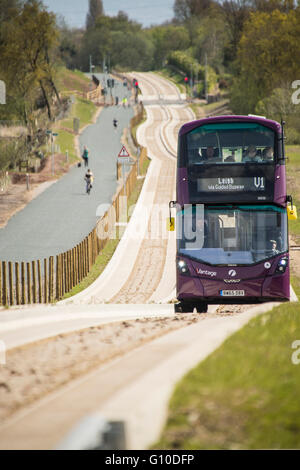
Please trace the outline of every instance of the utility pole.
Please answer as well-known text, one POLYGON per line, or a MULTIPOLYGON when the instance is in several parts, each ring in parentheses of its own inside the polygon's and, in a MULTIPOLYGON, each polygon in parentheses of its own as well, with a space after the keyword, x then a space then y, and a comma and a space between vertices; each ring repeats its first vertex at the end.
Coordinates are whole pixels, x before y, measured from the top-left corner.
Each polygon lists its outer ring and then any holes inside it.
POLYGON ((208 101, 208 91, 207 87, 208 89, 207 78, 207 55, 205 52, 205 100, 208 101))
POLYGON ((191 63, 191 75, 190 82, 191 94, 191 98, 193 98, 193 66, 191 63))

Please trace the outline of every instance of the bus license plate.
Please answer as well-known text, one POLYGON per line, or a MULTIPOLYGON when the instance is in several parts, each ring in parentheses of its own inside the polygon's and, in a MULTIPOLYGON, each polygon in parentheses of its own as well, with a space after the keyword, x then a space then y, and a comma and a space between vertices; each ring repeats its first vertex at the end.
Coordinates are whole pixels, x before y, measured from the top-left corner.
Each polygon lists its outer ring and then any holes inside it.
POLYGON ((236 297, 245 296, 245 291, 243 290, 221 290, 220 293, 221 296, 231 296, 236 297))

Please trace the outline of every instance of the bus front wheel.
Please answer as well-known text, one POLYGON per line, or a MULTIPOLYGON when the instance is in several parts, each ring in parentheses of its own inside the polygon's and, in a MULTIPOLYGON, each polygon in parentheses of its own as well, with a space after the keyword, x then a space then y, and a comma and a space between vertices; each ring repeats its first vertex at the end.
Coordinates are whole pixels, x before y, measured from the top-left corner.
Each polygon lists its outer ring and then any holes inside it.
POLYGON ((197 313, 206 313, 208 310, 208 304, 204 302, 200 302, 202 303, 198 303, 195 307, 197 311, 197 313))
POLYGON ((175 312, 178 313, 188 313, 193 312, 194 307, 189 303, 184 302, 180 302, 176 304, 175 305, 175 312))

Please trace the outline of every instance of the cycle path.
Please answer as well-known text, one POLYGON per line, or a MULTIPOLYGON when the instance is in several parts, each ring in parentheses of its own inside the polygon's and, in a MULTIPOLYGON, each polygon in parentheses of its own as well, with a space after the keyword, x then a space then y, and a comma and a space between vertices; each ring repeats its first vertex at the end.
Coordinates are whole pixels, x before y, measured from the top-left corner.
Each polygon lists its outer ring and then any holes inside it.
MULTIPOLYGON (((23 210, 19 212, 10 219, 6 227, 0 229, 0 260, 16 262, 36 260, 55 255, 68 250, 83 240, 86 235, 95 227, 97 208, 102 204, 109 204, 117 188, 116 175, 116 166, 117 156, 121 148, 121 139, 124 128, 129 127, 130 120, 133 116, 133 109, 114 106, 111 106, 103 109, 95 123, 86 128, 80 137, 80 147, 87 145, 90 150, 89 168, 93 171, 95 178, 93 189, 89 197, 85 192, 85 184, 84 177, 86 169, 74 167, 69 172, 27 205, 23 210), (113 118, 118 119, 118 129, 113 128, 113 118)), ((112 93, 121 99, 125 95, 129 98, 129 91, 117 81, 112 93)))

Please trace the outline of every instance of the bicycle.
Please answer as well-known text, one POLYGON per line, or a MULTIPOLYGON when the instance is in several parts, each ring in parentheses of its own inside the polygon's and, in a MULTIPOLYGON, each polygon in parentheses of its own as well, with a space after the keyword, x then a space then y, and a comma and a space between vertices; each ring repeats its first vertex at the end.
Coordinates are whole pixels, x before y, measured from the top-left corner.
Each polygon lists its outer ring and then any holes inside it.
POLYGON ((88 181, 87 182, 86 188, 86 192, 89 196, 90 195, 91 187, 92 189, 92 184, 90 180, 88 181))

